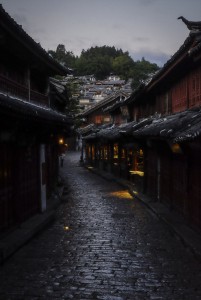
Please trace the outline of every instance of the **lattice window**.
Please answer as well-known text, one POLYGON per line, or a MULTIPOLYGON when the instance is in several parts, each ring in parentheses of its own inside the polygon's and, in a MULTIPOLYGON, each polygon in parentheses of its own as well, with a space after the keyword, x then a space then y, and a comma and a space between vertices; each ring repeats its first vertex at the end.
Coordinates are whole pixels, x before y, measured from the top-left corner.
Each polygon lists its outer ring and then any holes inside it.
POLYGON ((197 106, 201 105, 201 68, 198 69, 190 74, 189 83, 189 105, 190 107, 197 106))
POLYGON ((183 79, 173 87, 172 92, 172 112, 177 112, 185 110, 187 107, 187 78, 185 78, 183 79))

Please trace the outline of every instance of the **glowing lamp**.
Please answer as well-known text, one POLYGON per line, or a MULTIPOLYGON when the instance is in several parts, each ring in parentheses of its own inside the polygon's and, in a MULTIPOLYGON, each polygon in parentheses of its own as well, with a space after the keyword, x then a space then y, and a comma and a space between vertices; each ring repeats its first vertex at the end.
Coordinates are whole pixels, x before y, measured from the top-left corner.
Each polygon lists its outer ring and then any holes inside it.
POLYGON ((59 145, 63 145, 64 143, 64 139, 62 138, 60 138, 58 142, 59 142, 59 145))
POLYGON ((182 152, 182 150, 179 144, 177 143, 173 143, 175 144, 171 144, 170 146, 173 153, 181 154, 182 152))

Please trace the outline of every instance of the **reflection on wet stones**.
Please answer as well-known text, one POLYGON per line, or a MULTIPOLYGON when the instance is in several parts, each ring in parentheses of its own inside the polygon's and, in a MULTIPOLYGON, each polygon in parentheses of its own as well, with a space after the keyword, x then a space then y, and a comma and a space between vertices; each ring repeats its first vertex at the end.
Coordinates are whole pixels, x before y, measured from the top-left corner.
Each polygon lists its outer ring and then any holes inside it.
POLYGON ((52 225, 24 247, 0 269, 0 299, 48 300, 52 299, 59 300, 67 299, 98 300, 154 300, 158 299, 173 300, 201 300, 200 284, 201 280, 200 263, 186 249, 183 244, 172 235, 166 227, 162 225, 160 221, 147 211, 145 207, 135 199, 125 196, 127 191, 114 182, 108 182, 85 169, 77 168, 80 153, 68 153, 61 172, 67 180, 68 201, 61 204, 57 211, 56 220, 52 225))

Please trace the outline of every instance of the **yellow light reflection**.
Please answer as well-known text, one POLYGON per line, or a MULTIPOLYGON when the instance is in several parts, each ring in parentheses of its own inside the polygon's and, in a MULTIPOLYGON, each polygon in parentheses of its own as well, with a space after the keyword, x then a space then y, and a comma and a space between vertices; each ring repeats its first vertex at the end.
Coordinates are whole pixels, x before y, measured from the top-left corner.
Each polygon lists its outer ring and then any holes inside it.
POLYGON ((144 172, 141 171, 137 171, 131 170, 129 171, 131 175, 138 175, 142 177, 144 176, 144 172))
POLYGON ((70 229, 69 226, 64 226, 64 230, 68 231, 70 229))
POLYGON ((121 199, 133 199, 133 198, 130 193, 126 190, 119 190, 121 191, 111 192, 110 195, 121 199))
POLYGON ((93 167, 91 166, 86 167, 89 169, 93 169, 93 167))

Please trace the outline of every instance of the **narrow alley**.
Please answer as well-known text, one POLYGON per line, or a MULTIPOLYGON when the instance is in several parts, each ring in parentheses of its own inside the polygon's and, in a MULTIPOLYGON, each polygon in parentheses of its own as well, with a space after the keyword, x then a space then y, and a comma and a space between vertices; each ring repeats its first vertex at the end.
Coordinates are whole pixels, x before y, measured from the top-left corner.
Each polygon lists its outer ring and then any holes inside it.
POLYGON ((195 300, 201 298, 201 291, 200 284, 201 280, 200 263, 186 247, 170 232, 166 226, 137 199, 133 199, 126 190, 114 182, 108 182, 104 179, 90 172, 79 164, 79 153, 69 152, 66 156, 62 172, 67 182, 68 198, 58 207, 56 221, 48 227, 15 254, 0 267, 0 299, 5 300, 74 299, 93 300, 98 299, 111 300, 166 299, 170 300, 181 299, 195 300))

